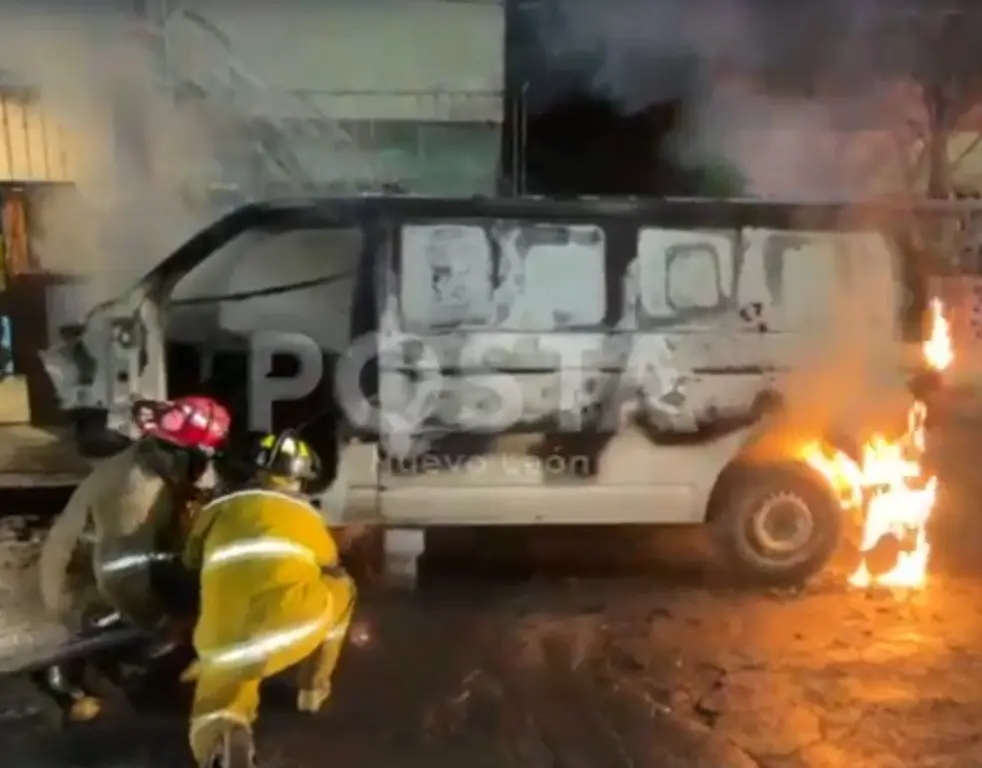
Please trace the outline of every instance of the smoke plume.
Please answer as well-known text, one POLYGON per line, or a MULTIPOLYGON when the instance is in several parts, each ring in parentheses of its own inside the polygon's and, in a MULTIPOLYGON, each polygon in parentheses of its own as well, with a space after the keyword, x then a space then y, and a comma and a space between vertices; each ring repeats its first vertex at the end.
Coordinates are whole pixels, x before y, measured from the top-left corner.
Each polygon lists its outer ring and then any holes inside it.
MULTIPOLYGON (((752 0, 723 2, 683 0, 616 0, 600 4, 584 0, 547 0, 524 5, 524 13, 536 29, 537 45, 543 50, 556 87, 553 98, 562 99, 559 87, 575 81, 577 86, 614 102, 626 114, 636 113, 655 103, 678 99, 686 105, 686 119, 674 141, 675 159, 685 167, 729 163, 745 181, 748 194, 764 198, 804 200, 856 199, 890 190, 897 182, 891 133, 899 119, 888 113, 885 100, 890 90, 872 74, 868 50, 876 33, 867 22, 866 2, 847 5, 830 0, 785 8, 752 0)), ((538 93, 539 109, 551 95, 538 93)))
POLYGON ((0 25, 0 69, 37 89, 45 117, 59 126, 72 142, 76 188, 55 191, 34 211, 41 234, 31 242, 41 262, 48 270, 84 277, 82 310, 123 290, 213 216, 211 211, 187 201, 183 191, 191 183, 217 178, 218 152, 226 128, 220 115, 194 102, 178 103, 164 91, 149 48, 154 38, 121 13, 58 9, 47 12, 20 10, 4 14, 0 25))
MULTIPOLYGON (((679 165, 693 169, 723 165, 737 171, 748 196, 785 202, 849 202, 902 191, 896 131, 905 125, 908 115, 896 110, 897 89, 876 75, 870 51, 875 35, 866 13, 872 1, 848 5, 828 0, 810 5, 762 3, 746 0, 723 2, 687 0, 614 0, 601 4, 586 0, 546 0, 526 4, 523 11, 548 61, 552 90, 540 88, 530 109, 539 110, 562 101, 573 87, 610 100, 625 114, 637 113, 656 103, 679 99, 685 106, 685 117, 668 150, 679 165)), ((882 370, 897 370, 885 340, 893 337, 891 309, 865 297, 887 298, 898 289, 886 274, 887 284, 857 290, 860 298, 839 298, 827 335, 811 340, 785 393, 795 406, 788 411, 820 420, 847 412, 870 415, 873 403, 858 393, 879 392, 879 404, 884 405, 882 370), (870 312, 882 314, 873 329, 870 312)))

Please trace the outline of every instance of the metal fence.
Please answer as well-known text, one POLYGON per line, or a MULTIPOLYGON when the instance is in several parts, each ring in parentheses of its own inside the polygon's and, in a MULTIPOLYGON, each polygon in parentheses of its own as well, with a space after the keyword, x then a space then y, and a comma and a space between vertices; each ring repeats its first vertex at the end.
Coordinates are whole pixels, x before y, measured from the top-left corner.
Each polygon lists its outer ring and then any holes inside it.
POLYGON ((274 127, 261 118, 255 127, 262 136, 229 153, 238 158, 227 157, 221 164, 227 175, 224 181, 242 185, 265 197, 269 189, 291 184, 299 188, 331 186, 341 189, 380 189, 384 186, 397 185, 404 190, 428 194, 457 195, 491 194, 494 188, 500 150, 500 128, 495 124, 370 120, 333 122, 330 132, 317 121, 280 121, 274 127))
POLYGON ((355 95, 348 91, 308 93, 266 88, 247 82, 238 82, 235 88, 209 87, 200 83, 180 83, 175 88, 179 103, 196 105, 216 115, 216 122, 237 127, 222 140, 218 164, 224 177, 208 181, 241 187, 254 196, 268 196, 267 189, 291 184, 299 189, 332 185, 341 188, 362 189, 394 184, 415 192, 449 195, 490 194, 494 189, 500 151, 500 116, 488 111, 495 102, 495 94, 428 91, 355 95), (350 104, 355 97, 373 102, 357 109, 350 104), (488 119, 464 120, 469 110, 488 119), (481 104, 481 108, 467 105, 468 100, 481 104), (392 114, 381 118, 371 114, 392 114), (447 119, 452 112, 458 119, 447 119))
POLYGON ((241 126, 235 141, 226 142, 220 162, 223 177, 207 183, 241 188, 250 197, 268 196, 270 189, 334 186, 343 189, 363 189, 395 184, 412 191, 451 195, 487 194, 493 191, 497 172, 504 94, 496 91, 435 89, 410 91, 297 90, 271 86, 239 60, 227 35, 206 18, 185 8, 168 8, 161 4, 143 9, 142 19, 133 28, 157 64, 161 85, 181 100, 194 102, 241 126), (199 27, 213 56, 213 66, 191 72, 169 51, 167 28, 175 13, 199 27))

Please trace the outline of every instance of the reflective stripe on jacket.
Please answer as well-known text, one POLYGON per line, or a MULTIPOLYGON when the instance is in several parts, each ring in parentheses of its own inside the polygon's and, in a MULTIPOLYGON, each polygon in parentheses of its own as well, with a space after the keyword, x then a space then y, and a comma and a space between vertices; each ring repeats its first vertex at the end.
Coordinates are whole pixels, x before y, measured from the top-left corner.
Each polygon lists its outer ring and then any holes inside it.
POLYGON ((283 648, 325 632, 338 609, 333 603, 332 591, 325 589, 321 570, 336 567, 339 555, 333 538, 317 510, 301 499, 281 492, 251 488, 215 500, 195 515, 182 557, 186 566, 201 572, 201 611, 194 644, 203 661, 214 664, 258 662, 283 648))

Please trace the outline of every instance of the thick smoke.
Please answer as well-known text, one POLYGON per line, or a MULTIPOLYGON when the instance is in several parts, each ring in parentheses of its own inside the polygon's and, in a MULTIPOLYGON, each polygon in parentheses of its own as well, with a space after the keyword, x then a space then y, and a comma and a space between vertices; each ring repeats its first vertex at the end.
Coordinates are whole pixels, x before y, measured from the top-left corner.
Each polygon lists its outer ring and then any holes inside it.
MULTIPOLYGON (((874 34, 856 3, 847 8, 825 0, 818 14, 809 14, 803 3, 789 4, 783 16, 777 4, 738 0, 719 2, 687 0, 621 0, 599 4, 589 0, 550 0, 525 7, 537 20, 538 37, 555 73, 553 94, 538 92, 534 110, 563 99, 571 85, 611 100, 623 113, 632 114, 660 101, 681 100, 687 113, 669 148, 678 164, 692 169, 724 165, 736 170, 749 196, 785 202, 851 201, 900 192, 903 160, 897 156, 896 130, 905 126, 909 115, 895 109, 897 90, 875 76, 867 47, 874 34)), ((850 412, 856 424, 872 422, 875 404, 890 413, 898 403, 885 393, 905 394, 899 380, 883 381, 883 371, 898 370, 894 344, 883 343, 894 336, 889 305, 877 324, 869 320, 875 304, 901 289, 881 269, 866 288, 854 279, 855 296, 839 298, 827 333, 801 344, 800 364, 784 391, 795 406, 788 411, 819 424, 850 412)), ((816 252, 800 258, 823 258, 816 252)))
POLYGON ((677 162, 692 167, 727 163, 745 180, 748 194, 765 198, 805 200, 854 199, 896 190, 898 164, 892 156, 896 149, 889 133, 902 119, 889 113, 886 97, 891 91, 872 75, 866 47, 874 35, 858 3, 848 7, 825 0, 816 14, 800 4, 783 10, 774 4, 740 0, 725 2, 681 0, 621 0, 600 4, 584 0, 550 0, 526 6, 526 12, 536 18, 537 36, 553 71, 566 75, 554 81, 576 84, 614 102, 626 114, 636 113, 655 103, 678 99, 686 105, 686 118, 673 142, 677 162), (821 91, 823 82, 849 83, 849 96, 821 91))
POLYGON ((85 277, 81 310, 120 292, 213 216, 206 206, 189 201, 185 191, 190 184, 218 178, 219 149, 228 128, 222 114, 204 107, 199 100, 180 103, 164 92, 151 50, 154 37, 122 13, 56 10, 45 13, 21 11, 4 15, 0 24, 0 69, 38 89, 44 113, 70 136, 79 162, 73 173, 78 188, 54 192, 35 212, 42 234, 31 242, 42 264, 52 271, 85 277))
MULTIPOLYGON (((46 12, 17 9, 0 15, 0 68, 39 87, 47 113, 61 122, 82 148, 77 194, 64 194, 41 209, 44 237, 33 241, 43 264, 56 271, 85 275, 89 304, 117 293, 214 215, 210 207, 188 203, 182 189, 229 170, 223 149, 233 143, 235 113, 213 75, 227 65, 227 53, 207 30, 173 17, 169 23, 169 61, 180 68, 176 75, 219 90, 219 98, 176 100, 163 90, 152 50, 156 40, 150 27, 136 35, 135 19, 95 9, 71 12, 67 7, 46 12)), ((876 175, 868 173, 863 142, 840 142, 838 124, 872 109, 872 99, 839 100, 776 96, 751 75, 773 63, 776 41, 790 48, 787 38, 761 29, 757 13, 745 2, 687 2, 683 0, 618 0, 612 3, 569 0, 536 5, 538 41, 552 65, 614 100, 626 112, 638 111, 655 101, 686 96, 691 110, 674 146, 678 161, 689 167, 726 160, 746 179, 749 192, 765 197, 812 199, 861 195, 876 175)))

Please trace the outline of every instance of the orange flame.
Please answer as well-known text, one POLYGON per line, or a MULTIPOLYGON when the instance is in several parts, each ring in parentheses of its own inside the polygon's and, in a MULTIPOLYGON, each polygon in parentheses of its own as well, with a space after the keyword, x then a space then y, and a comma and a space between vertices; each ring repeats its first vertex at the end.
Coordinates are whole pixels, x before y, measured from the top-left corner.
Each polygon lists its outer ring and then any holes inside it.
MULTIPOLYGON (((826 477, 838 491, 844 508, 866 508, 860 549, 865 557, 849 579, 850 585, 863 587, 875 584, 894 587, 916 587, 925 584, 930 548, 926 535, 926 526, 937 500, 937 479, 923 477, 922 462, 926 449, 925 428, 927 405, 917 400, 910 409, 906 433, 899 440, 891 441, 877 434, 864 445, 858 463, 841 451, 828 452, 816 443, 805 446, 803 459, 826 477), (892 567, 881 573, 872 573, 868 566, 868 556, 883 538, 892 536, 897 541, 899 552, 892 567)), ((949 325, 941 301, 935 298, 930 302, 931 330, 923 346, 924 359, 933 370, 942 371, 953 362, 954 354, 949 325)))
POLYGON ((950 324, 944 314, 943 305, 939 299, 933 298, 930 303, 931 321, 931 329, 928 339, 924 342, 923 349, 925 361, 934 371, 942 371, 949 367, 954 359, 954 350, 952 341, 950 324))

